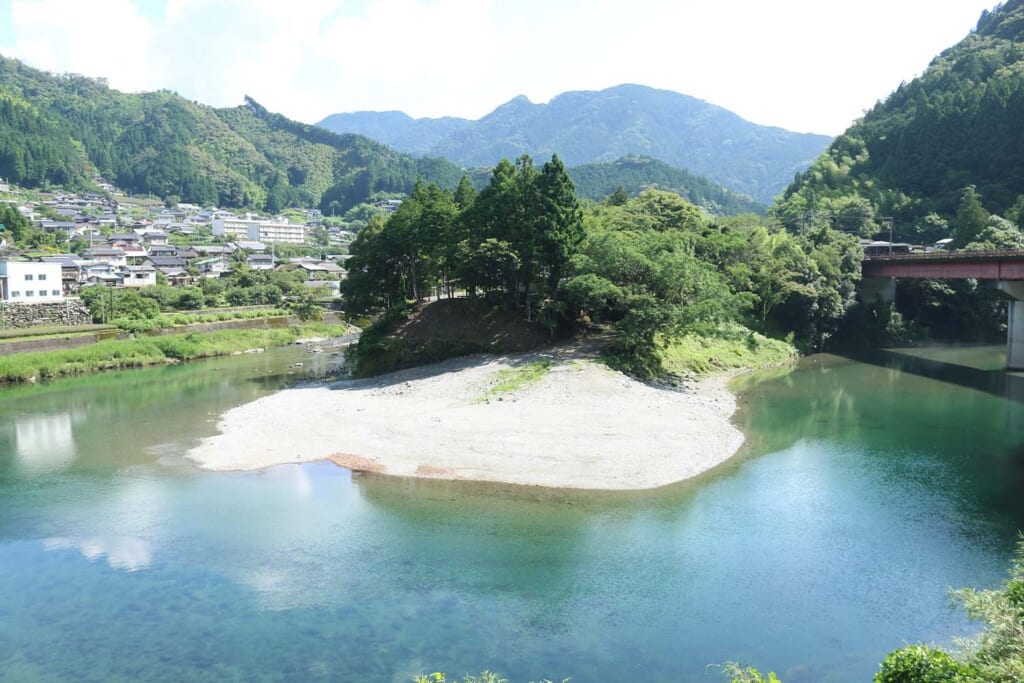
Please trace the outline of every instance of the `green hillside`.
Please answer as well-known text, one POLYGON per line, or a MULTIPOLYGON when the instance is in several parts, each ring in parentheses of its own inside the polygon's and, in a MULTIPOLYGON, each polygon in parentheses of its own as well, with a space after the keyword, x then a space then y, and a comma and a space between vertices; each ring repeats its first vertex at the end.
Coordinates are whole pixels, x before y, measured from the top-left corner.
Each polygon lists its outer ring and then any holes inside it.
POLYGON ((622 188, 631 197, 646 189, 658 189, 676 193, 688 201, 717 215, 736 215, 746 213, 764 213, 766 207, 747 196, 730 190, 705 178, 648 157, 631 156, 612 162, 589 164, 569 168, 568 172, 576 188, 577 195, 583 198, 601 200, 622 188))
POLYGON ((942 235, 942 225, 954 220, 966 187, 974 185, 986 210, 1019 221, 1024 217, 1024 48, 1024 0, 1010 0, 992 12, 983 13, 975 30, 959 43, 938 56, 919 78, 904 84, 833 142, 824 154, 787 189, 776 214, 792 229, 825 217, 837 227, 867 233, 883 228, 891 216, 897 238, 926 240, 942 235))
POLYGON ((274 212, 289 205, 319 206, 326 211, 343 211, 377 192, 410 192, 418 175, 446 187, 455 187, 462 173, 458 167, 440 159, 415 159, 357 135, 337 135, 269 112, 250 98, 238 108, 216 109, 195 103, 168 91, 128 95, 109 88, 102 79, 44 73, 11 59, 0 57, 0 176, 20 185, 36 187, 48 184, 87 187, 98 173, 129 192, 179 197, 182 201, 232 207, 249 206, 274 212))

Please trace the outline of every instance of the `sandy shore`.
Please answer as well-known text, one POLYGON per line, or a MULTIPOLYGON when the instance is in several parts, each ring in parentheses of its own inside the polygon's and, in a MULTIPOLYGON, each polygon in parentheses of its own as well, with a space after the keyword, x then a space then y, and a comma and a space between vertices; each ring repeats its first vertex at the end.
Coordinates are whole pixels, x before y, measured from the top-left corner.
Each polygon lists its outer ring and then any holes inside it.
POLYGON ((540 353, 462 358, 375 378, 288 389, 228 411, 219 422, 219 435, 206 439, 186 454, 204 468, 215 470, 257 469, 279 464, 328 459, 354 470, 401 476, 488 481, 550 487, 619 490, 655 488, 695 476, 731 457, 743 442, 743 435, 729 422, 736 404, 722 377, 696 382, 684 390, 660 389, 632 380, 591 360, 588 351, 577 347, 540 353), (482 400, 502 369, 539 359, 552 360, 552 370, 539 382, 513 393, 482 400))

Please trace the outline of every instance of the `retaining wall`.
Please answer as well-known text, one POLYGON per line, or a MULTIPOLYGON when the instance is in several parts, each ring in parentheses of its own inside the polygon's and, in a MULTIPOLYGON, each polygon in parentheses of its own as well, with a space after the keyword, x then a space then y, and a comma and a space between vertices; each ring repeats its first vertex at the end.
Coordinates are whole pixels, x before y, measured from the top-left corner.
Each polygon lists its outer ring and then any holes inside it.
POLYGON ((70 299, 62 302, 36 303, 22 303, 0 302, 0 328, 26 328, 44 325, 83 325, 92 323, 92 319, 87 307, 80 300, 70 299))

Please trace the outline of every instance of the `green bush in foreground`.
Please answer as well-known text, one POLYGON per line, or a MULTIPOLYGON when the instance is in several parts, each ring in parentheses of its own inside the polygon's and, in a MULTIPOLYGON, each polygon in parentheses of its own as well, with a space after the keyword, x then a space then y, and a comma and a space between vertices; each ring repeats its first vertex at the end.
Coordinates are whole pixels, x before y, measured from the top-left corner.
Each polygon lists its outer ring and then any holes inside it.
POLYGON ((766 678, 758 669, 751 667, 741 667, 738 663, 730 662, 722 666, 723 671, 730 679, 730 683, 781 683, 774 672, 770 672, 766 678))
POLYGON ((953 592, 953 596, 961 603, 970 618, 984 623, 984 628, 975 638, 961 642, 961 652, 954 655, 938 648, 919 645, 905 647, 891 653, 883 662, 875 679, 876 683, 934 683, 950 681, 956 683, 1018 683, 1024 680, 1024 536, 1018 541, 1016 555, 1011 567, 1009 579, 1000 587, 992 590, 962 589, 953 592))
POLYGON ((953 681, 974 681, 976 673, 969 666, 957 661, 946 652, 920 645, 912 645, 892 652, 883 661, 879 671, 875 678, 876 683, 947 683, 953 681))

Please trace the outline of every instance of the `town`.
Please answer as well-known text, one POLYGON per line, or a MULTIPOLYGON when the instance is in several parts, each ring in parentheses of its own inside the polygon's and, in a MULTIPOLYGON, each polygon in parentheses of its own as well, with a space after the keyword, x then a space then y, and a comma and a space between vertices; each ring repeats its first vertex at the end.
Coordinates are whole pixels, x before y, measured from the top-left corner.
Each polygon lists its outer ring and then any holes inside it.
MULTIPOLYGON (((345 276, 344 262, 354 233, 338 222, 327 227, 319 209, 291 210, 285 215, 269 217, 148 198, 133 198, 120 194, 114 186, 97 176, 97 192, 78 193, 63 191, 27 193, 0 181, 0 204, 14 207, 34 228, 38 246, 14 250, 9 230, 0 231, 0 300, 5 304, 63 304, 78 297, 83 289, 94 286, 136 290, 161 285, 177 288, 192 287, 242 271, 299 271, 301 284, 317 291, 320 298, 335 300, 340 296, 340 282, 345 276)), ((42 323, 73 323, 84 319, 81 315, 56 319, 36 313, 25 315, 3 315, 3 327, 19 327, 42 323)), ((380 200, 374 210, 386 213, 394 210, 400 200, 380 200)))

